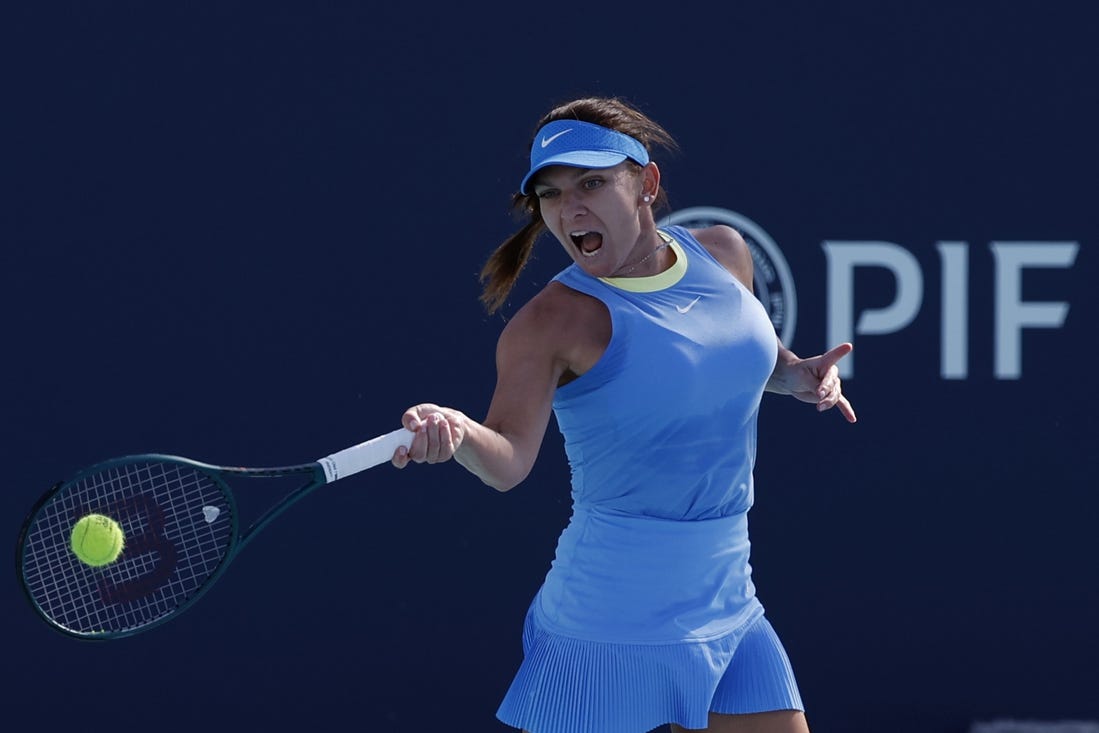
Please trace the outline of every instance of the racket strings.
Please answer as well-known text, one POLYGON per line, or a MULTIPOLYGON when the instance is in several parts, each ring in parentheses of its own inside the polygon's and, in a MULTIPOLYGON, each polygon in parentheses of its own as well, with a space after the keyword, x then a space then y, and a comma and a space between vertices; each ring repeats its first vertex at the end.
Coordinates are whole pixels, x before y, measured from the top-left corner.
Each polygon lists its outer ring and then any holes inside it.
POLYGON ((23 551, 22 569, 25 587, 35 605, 49 620, 72 633, 92 635, 118 634, 147 625, 165 617, 192 598, 215 573, 227 556, 236 531, 233 505, 223 484, 211 475, 184 463, 150 461, 115 465, 80 478, 64 486, 42 507, 28 530, 23 551), (79 518, 92 512, 108 515, 120 524, 127 542, 120 558, 107 566, 96 568, 83 564, 72 552, 70 542, 72 527, 79 518))

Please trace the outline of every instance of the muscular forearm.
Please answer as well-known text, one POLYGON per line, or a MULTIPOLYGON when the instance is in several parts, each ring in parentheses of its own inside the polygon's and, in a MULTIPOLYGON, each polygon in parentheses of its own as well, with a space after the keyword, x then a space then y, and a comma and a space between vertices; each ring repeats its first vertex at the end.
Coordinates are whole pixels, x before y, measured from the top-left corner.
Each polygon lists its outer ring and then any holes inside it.
POLYGON ((507 491, 519 484, 529 473, 534 461, 525 455, 517 446, 516 440, 477 422, 466 418, 466 430, 460 445, 454 454, 455 460, 487 485, 501 492, 507 491))
POLYGON ((778 354, 775 366, 765 386, 765 391, 780 394, 792 394, 796 389, 790 382, 792 367, 800 362, 800 358, 793 352, 785 347, 779 339, 778 344, 778 354))

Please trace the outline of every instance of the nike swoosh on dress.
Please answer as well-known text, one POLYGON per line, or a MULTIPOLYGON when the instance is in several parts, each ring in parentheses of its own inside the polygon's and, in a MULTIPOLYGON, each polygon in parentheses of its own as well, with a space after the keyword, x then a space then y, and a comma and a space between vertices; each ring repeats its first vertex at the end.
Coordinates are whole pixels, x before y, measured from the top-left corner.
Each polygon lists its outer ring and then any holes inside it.
POLYGON ((677 311, 681 314, 685 314, 691 310, 694 306, 694 305, 698 303, 702 296, 697 296, 695 299, 685 306, 676 305, 675 307, 677 311))

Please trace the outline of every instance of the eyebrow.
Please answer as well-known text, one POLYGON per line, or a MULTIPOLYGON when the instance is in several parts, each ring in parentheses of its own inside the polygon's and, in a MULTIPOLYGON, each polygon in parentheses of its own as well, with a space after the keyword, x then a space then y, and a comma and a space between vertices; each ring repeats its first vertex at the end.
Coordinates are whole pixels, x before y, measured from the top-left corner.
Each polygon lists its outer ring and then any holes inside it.
MULTIPOLYGON (((572 172, 570 177, 572 181, 596 170, 603 170, 605 169, 585 168, 580 168, 572 166, 559 166, 569 168, 572 172)), ((552 188, 553 186, 545 181, 541 170, 533 179, 530 183, 532 189, 539 187, 539 186, 552 188)))

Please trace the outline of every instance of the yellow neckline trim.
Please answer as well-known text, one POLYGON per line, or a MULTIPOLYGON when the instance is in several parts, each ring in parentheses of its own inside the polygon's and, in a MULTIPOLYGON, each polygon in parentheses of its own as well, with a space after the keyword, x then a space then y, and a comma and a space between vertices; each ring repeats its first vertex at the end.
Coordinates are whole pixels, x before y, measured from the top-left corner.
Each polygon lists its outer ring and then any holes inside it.
POLYGON ((663 231, 658 229, 658 234, 669 246, 676 256, 676 262, 668 269, 655 275, 639 277, 600 277, 599 280, 611 286, 630 292, 654 292, 671 287, 680 281, 686 272, 688 263, 685 253, 678 241, 663 231))

